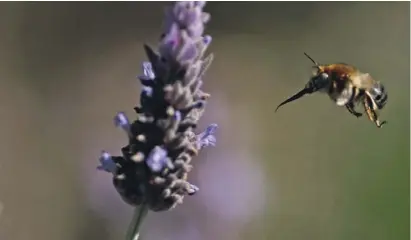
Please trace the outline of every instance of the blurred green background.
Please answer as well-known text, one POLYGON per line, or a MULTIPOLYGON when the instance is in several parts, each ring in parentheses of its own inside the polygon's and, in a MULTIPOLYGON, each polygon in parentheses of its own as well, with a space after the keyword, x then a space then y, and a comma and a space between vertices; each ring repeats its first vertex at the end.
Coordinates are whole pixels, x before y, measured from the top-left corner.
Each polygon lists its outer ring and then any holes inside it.
MULTIPOLYGON (((240 143, 254 153, 249 162, 264 169, 264 195, 254 198, 264 198, 264 209, 245 224, 216 229, 209 223, 216 219, 193 200, 170 213, 151 214, 143 232, 143 240, 178 239, 150 237, 150 232, 172 227, 188 215, 193 219, 202 219, 199 236, 189 240, 203 239, 360 240, 406 240, 410 238, 409 206, 410 60, 410 4, 406 2, 247 2, 239 3, 213 2, 205 7, 213 16, 206 32, 213 36, 211 50, 217 56, 207 75, 205 88, 212 96, 205 118, 220 124, 218 147, 206 152, 235 150, 240 145, 231 137, 247 130, 253 135, 253 140, 240 143), (389 93, 389 102, 380 116, 389 123, 379 130, 364 117, 357 119, 322 95, 314 95, 288 105, 274 115, 274 106, 303 86, 309 77, 311 64, 303 55, 304 50, 320 63, 345 62, 355 65, 384 83, 389 93), (222 101, 226 107, 223 111, 229 123, 221 123, 206 116, 217 111, 222 101), (159 223, 163 215, 168 221, 159 223)), ((122 239, 125 225, 112 227, 112 219, 98 211, 103 207, 112 214, 120 211, 120 223, 127 223, 131 210, 117 198, 108 175, 94 171, 100 149, 107 148, 116 154, 125 143, 124 136, 112 127, 111 118, 117 110, 125 110, 130 114, 138 99, 139 85, 134 77, 140 73, 139 65, 145 58, 142 48, 144 42, 155 45, 161 30, 164 3, 134 2, 55 3, 47 2, 1 2, 0 7, 0 89, 1 133, 0 142, 0 240, 50 240, 97 239, 101 240, 122 239), (102 175, 102 185, 96 191, 109 191, 116 205, 104 204, 105 197, 101 197, 101 207, 90 201, 92 174, 102 175)), ((203 157, 206 162, 223 162, 226 160, 203 157)))

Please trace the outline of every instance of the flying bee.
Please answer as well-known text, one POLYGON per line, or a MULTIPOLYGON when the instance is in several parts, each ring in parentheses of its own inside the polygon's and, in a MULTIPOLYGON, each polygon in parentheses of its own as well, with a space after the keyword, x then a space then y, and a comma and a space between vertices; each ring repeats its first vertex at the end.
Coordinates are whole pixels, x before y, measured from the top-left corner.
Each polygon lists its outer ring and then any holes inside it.
POLYGON ((308 82, 303 89, 277 106, 276 112, 281 106, 298 99, 307 94, 311 94, 315 92, 320 92, 325 93, 339 106, 344 106, 353 115, 360 118, 363 114, 356 111, 355 106, 361 103, 370 121, 374 122, 379 129, 387 122, 385 121, 380 121, 378 117, 377 111, 382 109, 387 102, 388 96, 384 86, 380 82, 375 80, 367 73, 363 73, 354 66, 342 63, 323 65, 319 64, 306 53, 304 53, 306 57, 310 59, 314 63, 313 70, 313 74, 308 82))

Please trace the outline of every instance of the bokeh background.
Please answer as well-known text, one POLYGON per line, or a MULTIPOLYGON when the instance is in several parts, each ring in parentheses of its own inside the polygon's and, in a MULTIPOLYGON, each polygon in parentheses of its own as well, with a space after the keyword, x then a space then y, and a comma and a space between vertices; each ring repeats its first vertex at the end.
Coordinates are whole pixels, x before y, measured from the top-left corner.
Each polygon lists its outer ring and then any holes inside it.
MULTIPOLYGON (((410 27, 410 6, 408 2, 246 2, 238 3, 212 2, 205 9, 213 15, 207 31, 213 38, 211 50, 217 56, 205 80, 205 90, 213 94, 200 128, 212 122, 219 123, 218 147, 206 149, 196 161, 191 181, 200 186, 200 194, 185 199, 185 203, 171 212, 149 214, 142 229, 142 240, 240 240, 244 239, 319 240, 405 240, 409 239, 409 164, 410 27), (303 55, 304 50, 321 63, 344 62, 353 64, 384 82, 389 92, 389 102, 381 117, 390 123, 379 130, 364 117, 358 120, 342 108, 337 107, 323 95, 314 95, 289 105, 274 114, 275 105, 304 86, 311 71, 311 63, 303 55)), ((115 240, 122 239, 133 210, 121 201, 111 184, 111 176, 95 170, 100 150, 105 149, 116 155, 127 142, 124 133, 113 127, 112 118, 117 111, 125 111, 132 117, 132 108, 137 104, 140 86, 135 76, 141 73, 140 64, 145 58, 142 48, 143 42, 155 46, 161 30, 164 2, 94 2, 1 2, 0 10, 0 133, 0 240, 115 240)))

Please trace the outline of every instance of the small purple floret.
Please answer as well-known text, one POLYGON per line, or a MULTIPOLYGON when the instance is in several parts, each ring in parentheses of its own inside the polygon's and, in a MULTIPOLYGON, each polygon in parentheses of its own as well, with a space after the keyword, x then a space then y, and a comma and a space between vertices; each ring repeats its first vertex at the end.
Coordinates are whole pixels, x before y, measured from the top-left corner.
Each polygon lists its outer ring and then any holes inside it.
POLYGON ((210 44, 212 40, 212 37, 209 35, 205 35, 207 36, 204 36, 203 40, 206 45, 210 44))
POLYGON ((164 148, 157 146, 150 152, 150 153, 147 159, 146 158, 146 163, 150 169, 154 172, 159 172, 163 169, 168 166, 167 152, 164 148))
POLYGON ((143 75, 148 79, 153 80, 155 79, 155 74, 154 74, 152 66, 150 62, 143 62, 142 67, 143 71, 143 75))
POLYGON ((103 150, 99 159, 101 165, 97 166, 98 171, 99 170, 108 172, 114 174, 117 168, 117 167, 111 156, 108 152, 104 151, 103 150))
POLYGON ((218 127, 218 125, 214 123, 212 124, 211 124, 207 127, 205 131, 207 135, 214 134, 216 130, 218 127))
POLYGON ((151 97, 153 93, 153 88, 147 86, 143 86, 142 88, 142 92, 144 92, 147 96, 151 97))
POLYGON ((188 193, 189 195, 193 195, 199 191, 199 188, 196 186, 192 184, 190 184, 190 188, 188 189, 188 193))
POLYGON ((197 135, 197 143, 199 148, 201 149, 208 146, 215 146, 216 144, 216 139, 214 135, 215 132, 218 126, 217 124, 210 124, 206 129, 205 131, 197 135))
POLYGON ((128 118, 124 112, 118 112, 114 118, 114 123, 116 127, 119 127, 123 129, 124 131, 128 132, 130 127, 130 123, 128 119, 128 118))
POLYGON ((182 118, 181 113, 180 111, 176 111, 174 116, 176 120, 177 121, 181 121, 182 118))

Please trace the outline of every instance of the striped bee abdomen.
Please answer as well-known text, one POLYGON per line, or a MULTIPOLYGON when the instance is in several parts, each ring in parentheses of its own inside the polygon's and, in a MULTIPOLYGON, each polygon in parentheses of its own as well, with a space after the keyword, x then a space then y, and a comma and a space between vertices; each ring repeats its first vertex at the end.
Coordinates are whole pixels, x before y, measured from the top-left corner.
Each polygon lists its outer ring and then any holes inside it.
POLYGON ((372 98, 376 106, 374 106, 374 109, 382 109, 385 105, 387 103, 388 97, 387 91, 386 91, 384 86, 380 83, 377 83, 371 88, 367 91, 368 95, 372 98))

